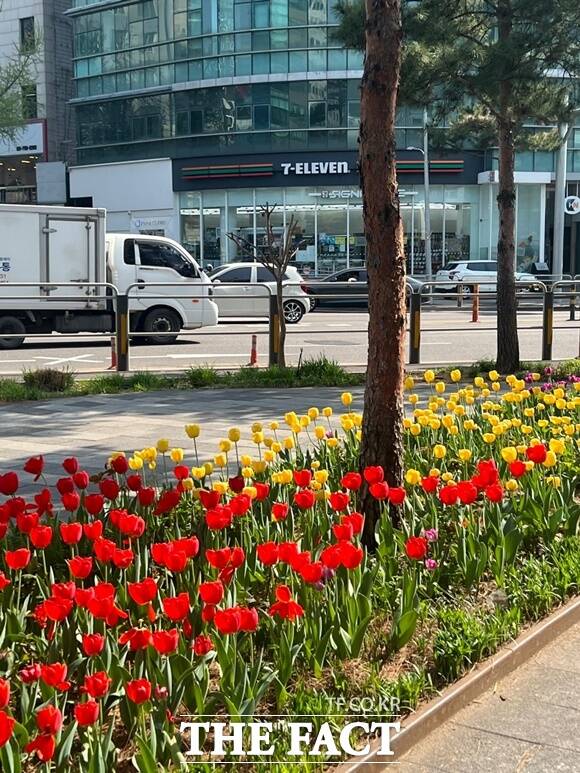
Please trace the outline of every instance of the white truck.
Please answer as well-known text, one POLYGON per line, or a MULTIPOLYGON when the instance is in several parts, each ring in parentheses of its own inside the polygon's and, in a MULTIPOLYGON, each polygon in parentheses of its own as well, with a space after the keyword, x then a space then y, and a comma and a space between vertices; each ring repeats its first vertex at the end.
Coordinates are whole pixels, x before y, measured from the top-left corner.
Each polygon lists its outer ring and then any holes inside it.
POLYGON ((211 282, 192 257, 180 244, 168 238, 131 234, 107 234, 105 209, 18 205, 0 205, 0 348, 11 349, 21 346, 27 333, 86 333, 115 331, 115 289, 104 284, 114 285, 119 294, 129 294, 130 331, 147 333, 149 342, 166 344, 175 340, 180 331, 217 324, 218 309, 211 297, 211 282), (19 287, 19 283, 35 283, 19 287))

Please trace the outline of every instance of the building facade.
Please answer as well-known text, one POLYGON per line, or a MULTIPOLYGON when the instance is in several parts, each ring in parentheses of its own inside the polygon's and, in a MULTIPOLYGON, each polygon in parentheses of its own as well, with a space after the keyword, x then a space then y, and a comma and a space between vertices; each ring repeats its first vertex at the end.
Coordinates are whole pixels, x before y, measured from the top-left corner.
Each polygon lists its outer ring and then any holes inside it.
MULTIPOLYGON (((0 4, 0 63, 12 59, 19 48, 34 44, 38 49, 30 68, 30 83, 22 89, 23 110, 26 124, 13 139, 0 141, 0 203, 35 203, 38 197, 39 170, 36 165, 44 162, 71 163, 75 158, 74 110, 70 102, 73 95, 72 36, 72 23, 65 13, 70 4, 69 0, 3 0, 0 4)), ((64 169, 60 168, 60 179, 63 185, 65 180, 64 169)))
MULTIPOLYGON (((292 215, 298 220, 302 240, 297 262, 303 270, 321 274, 364 262, 365 248, 362 223, 362 203, 356 159, 362 54, 345 50, 334 38, 334 0, 68 0, 73 3, 67 14, 74 27, 74 68, 78 166, 70 171, 71 198, 77 203, 91 203, 109 209, 109 228, 166 234, 180 240, 205 266, 240 259, 230 232, 259 244, 264 234, 261 205, 275 204, 275 228, 283 229, 292 215)), ((493 260, 497 241, 496 188, 493 157, 482 153, 466 152, 430 155, 430 209, 434 267, 454 259, 493 260)), ((422 161, 419 152, 405 149, 423 146, 422 110, 402 107, 397 116, 398 163, 408 268, 419 275, 424 269, 425 213, 422 161)), ((517 237, 519 263, 550 257, 549 211, 554 159, 551 153, 519 157, 517 237)), ((580 180, 580 129, 571 144, 570 169, 580 180)))

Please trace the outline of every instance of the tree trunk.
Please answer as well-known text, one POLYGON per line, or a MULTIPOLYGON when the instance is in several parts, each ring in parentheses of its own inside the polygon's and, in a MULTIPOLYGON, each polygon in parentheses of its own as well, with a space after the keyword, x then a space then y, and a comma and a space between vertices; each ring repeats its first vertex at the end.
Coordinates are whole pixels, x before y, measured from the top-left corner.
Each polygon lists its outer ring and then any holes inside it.
POLYGON ((283 274, 279 281, 277 281, 277 300, 279 319, 279 352, 278 363, 279 367, 286 367, 285 353, 286 323, 284 315, 283 302, 283 274))
MULTIPOLYGON (((361 88, 361 113, 359 157, 367 258, 369 319, 368 332, 368 355, 361 451, 361 466, 382 465, 389 485, 401 485, 403 474, 403 392, 405 325, 405 261, 396 174, 395 141, 395 116, 401 57, 401 0, 366 0, 366 49, 364 71, 361 88)), ((365 519, 363 542, 371 551, 375 546, 375 528, 380 508, 365 486, 362 495, 362 506, 365 519)))
MULTIPOLYGON (((517 324, 517 306, 515 276, 515 203, 516 199, 514 173, 515 157, 514 134, 510 111, 512 96, 512 84, 507 72, 504 80, 500 83, 499 96, 498 138, 499 144, 499 190, 497 198, 499 215, 499 222, 497 287, 497 369, 502 373, 511 373, 519 368, 519 346, 517 324)), ((511 0, 498 0, 498 33, 500 41, 507 49, 512 32, 511 0)))

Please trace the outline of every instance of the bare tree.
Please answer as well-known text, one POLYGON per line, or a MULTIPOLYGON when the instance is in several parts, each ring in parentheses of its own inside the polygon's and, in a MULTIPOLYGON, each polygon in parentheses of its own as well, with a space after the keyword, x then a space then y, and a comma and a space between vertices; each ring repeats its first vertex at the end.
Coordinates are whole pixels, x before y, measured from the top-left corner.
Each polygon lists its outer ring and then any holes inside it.
POLYGON ((267 203, 259 208, 265 223, 265 239, 263 244, 259 245, 235 233, 226 234, 243 253, 251 255, 253 259, 270 270, 274 276, 276 285, 277 314, 270 324, 276 325, 275 334, 278 338, 278 366, 286 367, 285 353, 286 321, 284 315, 284 301, 283 296, 284 278, 288 267, 302 245, 304 241, 294 239, 299 231, 299 225, 293 213, 280 238, 275 235, 272 223, 272 216, 277 206, 267 203))

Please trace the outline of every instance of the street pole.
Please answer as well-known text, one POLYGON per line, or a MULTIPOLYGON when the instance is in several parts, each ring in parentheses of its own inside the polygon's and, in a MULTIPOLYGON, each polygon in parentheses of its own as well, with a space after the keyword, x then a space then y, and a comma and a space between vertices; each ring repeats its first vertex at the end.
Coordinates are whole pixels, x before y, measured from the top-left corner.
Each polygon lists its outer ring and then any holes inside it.
POLYGON ((425 231, 425 272, 427 281, 432 280, 432 275, 433 271, 432 266, 431 231, 430 204, 430 185, 428 123, 428 112, 425 106, 423 113, 423 148, 411 146, 406 148, 407 150, 416 151, 422 154, 423 160, 424 194, 424 201, 425 211, 424 215, 425 231))
POLYGON ((429 161, 428 138, 428 118, 427 109, 425 106, 423 114, 423 151, 424 173, 424 188, 425 210, 425 251, 426 271, 427 281, 432 281, 432 262, 431 239, 430 197, 430 178, 429 161))
POLYGON ((561 143, 558 150, 555 175, 554 226, 552 260, 551 273, 557 277, 561 276, 563 271, 564 234, 565 218, 564 203, 566 195, 566 184, 568 140, 571 127, 566 123, 562 123, 559 128, 561 143))

